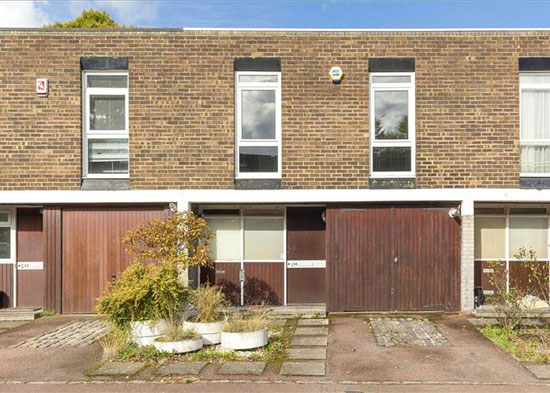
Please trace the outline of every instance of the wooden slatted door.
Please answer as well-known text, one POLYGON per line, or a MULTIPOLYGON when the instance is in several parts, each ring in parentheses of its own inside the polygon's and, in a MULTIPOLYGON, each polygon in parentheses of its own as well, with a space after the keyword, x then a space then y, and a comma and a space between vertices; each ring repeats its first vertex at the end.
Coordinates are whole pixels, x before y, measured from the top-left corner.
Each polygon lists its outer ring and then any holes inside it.
POLYGON ((358 207, 330 207, 327 211, 327 283, 328 301, 327 307, 329 311, 404 311, 459 310, 459 272, 460 228, 458 223, 447 215, 448 207, 396 206, 362 206, 358 207))
POLYGON ((131 263, 131 258, 125 251, 119 240, 131 229, 150 220, 167 218, 169 210, 162 206, 145 207, 108 207, 86 208, 64 208, 62 213, 63 221, 63 298, 62 307, 63 313, 80 313, 95 312, 97 298, 101 295, 106 284, 121 273, 131 263))

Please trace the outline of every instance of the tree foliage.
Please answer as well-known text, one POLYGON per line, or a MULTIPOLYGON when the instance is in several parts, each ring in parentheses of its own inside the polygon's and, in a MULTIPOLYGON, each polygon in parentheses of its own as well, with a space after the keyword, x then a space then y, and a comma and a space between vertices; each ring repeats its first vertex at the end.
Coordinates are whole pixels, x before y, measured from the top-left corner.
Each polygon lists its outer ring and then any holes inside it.
POLYGON ((91 9, 89 10, 83 10, 80 16, 76 17, 75 19, 64 22, 56 22, 52 24, 46 25, 43 27, 50 28, 88 28, 92 29, 109 28, 119 28, 124 27, 115 22, 109 14, 105 11, 91 9))

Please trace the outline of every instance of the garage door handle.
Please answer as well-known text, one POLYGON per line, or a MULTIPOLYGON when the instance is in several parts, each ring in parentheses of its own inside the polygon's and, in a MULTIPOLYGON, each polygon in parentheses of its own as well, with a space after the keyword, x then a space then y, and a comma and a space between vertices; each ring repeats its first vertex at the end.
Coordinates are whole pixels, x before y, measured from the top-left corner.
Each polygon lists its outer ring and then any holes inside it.
POLYGON ((398 257, 395 257, 394 259, 394 263, 398 263, 399 261, 398 257))

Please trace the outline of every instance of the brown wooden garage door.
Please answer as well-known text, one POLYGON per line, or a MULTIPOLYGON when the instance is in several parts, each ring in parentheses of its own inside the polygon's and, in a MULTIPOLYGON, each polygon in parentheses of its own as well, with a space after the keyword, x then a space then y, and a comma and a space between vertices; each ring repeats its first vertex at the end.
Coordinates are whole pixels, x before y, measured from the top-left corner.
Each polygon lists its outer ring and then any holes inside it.
POLYGON ((460 224, 448 215, 449 208, 454 206, 368 206, 353 207, 335 206, 327 209, 327 282, 328 303, 328 311, 351 311, 355 310, 378 311, 395 311, 460 310, 460 224))
POLYGON ((169 211, 163 206, 149 207, 129 207, 63 208, 63 300, 62 309, 64 313, 78 313, 95 312, 96 300, 101 295, 106 284, 121 273, 129 264, 131 260, 119 243, 119 239, 126 234, 128 230, 149 220, 166 218, 169 211))

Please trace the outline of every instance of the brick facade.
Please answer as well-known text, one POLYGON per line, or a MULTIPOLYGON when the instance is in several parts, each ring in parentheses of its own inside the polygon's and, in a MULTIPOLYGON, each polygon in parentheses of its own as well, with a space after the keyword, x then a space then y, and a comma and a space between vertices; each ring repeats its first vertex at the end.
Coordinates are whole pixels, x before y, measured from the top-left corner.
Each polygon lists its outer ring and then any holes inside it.
POLYGON ((414 57, 416 61, 416 185, 420 188, 462 187, 519 187, 519 97, 518 56, 548 56, 550 32, 278 32, 170 31, 70 32, 69 31, 5 31, 0 33, 0 141, 0 189, 81 189, 81 56, 128 56, 130 60, 130 173, 131 189, 234 188, 234 87, 233 58, 250 56, 280 57, 282 66, 282 143, 283 188, 368 188, 369 143, 367 58, 372 57, 414 57), (36 77, 49 78, 50 97, 36 97, 34 86, 36 77), (343 68, 346 77, 340 85, 332 85, 327 73, 334 64, 343 68))

